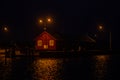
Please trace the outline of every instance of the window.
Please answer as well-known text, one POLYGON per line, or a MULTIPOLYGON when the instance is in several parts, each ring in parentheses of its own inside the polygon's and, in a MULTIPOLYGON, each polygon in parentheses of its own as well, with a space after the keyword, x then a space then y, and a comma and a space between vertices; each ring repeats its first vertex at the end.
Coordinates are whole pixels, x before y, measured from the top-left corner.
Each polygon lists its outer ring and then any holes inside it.
POLYGON ((42 46, 42 40, 38 40, 37 44, 38 46, 42 46))
POLYGON ((50 40, 49 42, 49 46, 54 46, 54 40, 50 40))
POLYGON ((44 45, 44 49, 48 49, 48 45, 44 45))

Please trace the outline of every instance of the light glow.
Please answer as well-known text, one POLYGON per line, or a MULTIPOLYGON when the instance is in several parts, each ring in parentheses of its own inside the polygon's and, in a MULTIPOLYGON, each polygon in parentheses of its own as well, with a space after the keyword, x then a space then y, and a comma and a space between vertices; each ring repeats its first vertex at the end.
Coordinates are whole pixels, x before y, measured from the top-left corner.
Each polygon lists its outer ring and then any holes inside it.
POLYGON ((99 26, 99 29, 102 30, 104 28, 101 26, 99 26))
POLYGON ((40 23, 43 23, 43 20, 39 20, 40 23))
POLYGON ((38 40, 37 44, 38 46, 42 46, 42 40, 38 40))
POLYGON ((46 20, 49 22, 51 22, 51 19, 49 18, 46 20))
POLYGON ((6 27, 4 27, 4 31, 8 31, 8 28, 6 27))
POLYGON ((54 46, 54 40, 50 40, 49 43, 50 46, 54 46))
POLYGON ((48 49, 48 45, 44 45, 44 49, 48 49))

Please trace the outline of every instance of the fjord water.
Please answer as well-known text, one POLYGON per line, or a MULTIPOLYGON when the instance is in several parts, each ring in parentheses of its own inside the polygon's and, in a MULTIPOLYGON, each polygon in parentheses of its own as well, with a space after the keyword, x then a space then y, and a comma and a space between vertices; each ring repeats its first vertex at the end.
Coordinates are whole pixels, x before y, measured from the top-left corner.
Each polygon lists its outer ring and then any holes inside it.
POLYGON ((5 64, 5 59, 2 55, 0 58, 0 80, 119 80, 120 78, 119 79, 120 64, 119 66, 120 55, 110 55, 106 54, 108 55, 82 55, 78 57, 68 57, 62 58, 43 57, 45 58, 39 57, 23 57, 7 58, 5 64))

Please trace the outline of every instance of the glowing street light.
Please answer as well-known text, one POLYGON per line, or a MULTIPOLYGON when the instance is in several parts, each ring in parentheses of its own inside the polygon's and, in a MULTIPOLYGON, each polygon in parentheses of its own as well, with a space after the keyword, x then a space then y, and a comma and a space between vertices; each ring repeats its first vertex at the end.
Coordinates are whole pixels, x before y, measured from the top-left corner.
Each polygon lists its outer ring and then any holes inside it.
POLYGON ((51 19, 49 18, 46 20, 49 22, 51 22, 51 19))
POLYGON ((99 25, 98 28, 99 31, 103 31, 104 29, 105 28, 101 25, 99 25))
POLYGON ((2 28, 3 33, 4 32, 8 32, 9 30, 7 25, 3 25, 2 28))
POLYGON ((43 23, 43 20, 39 20, 40 23, 43 23))
POLYGON ((102 30, 104 28, 101 26, 99 26, 99 29, 102 30))
POLYGON ((46 18, 48 19, 40 19, 39 22, 41 24, 43 24, 44 28, 44 30, 48 29, 45 27, 47 27, 47 23, 51 23, 52 22, 51 18, 46 18))
POLYGON ((8 30, 8 28, 6 27, 4 27, 4 31, 7 32, 8 30))
MULTIPOLYGON (((111 51, 112 49, 112 38, 111 31, 109 31, 109 47, 111 51)), ((104 29, 105 28, 101 25, 99 25, 98 28, 100 31, 103 31, 104 29)))

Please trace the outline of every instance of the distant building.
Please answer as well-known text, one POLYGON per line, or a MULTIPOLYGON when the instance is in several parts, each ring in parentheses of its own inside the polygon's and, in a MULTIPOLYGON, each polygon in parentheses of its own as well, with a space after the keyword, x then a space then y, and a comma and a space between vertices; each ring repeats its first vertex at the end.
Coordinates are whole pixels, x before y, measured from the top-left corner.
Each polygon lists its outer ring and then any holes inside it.
POLYGON ((95 48, 96 40, 91 37, 87 35, 83 35, 79 37, 78 40, 77 46, 80 46, 84 48, 85 49, 94 49, 95 48))
POLYGON ((56 38, 54 37, 46 31, 43 32, 38 36, 37 37, 35 40, 35 49, 38 50, 56 50, 56 38))

